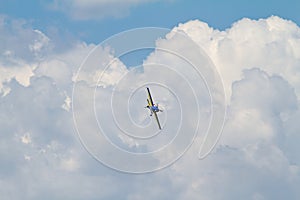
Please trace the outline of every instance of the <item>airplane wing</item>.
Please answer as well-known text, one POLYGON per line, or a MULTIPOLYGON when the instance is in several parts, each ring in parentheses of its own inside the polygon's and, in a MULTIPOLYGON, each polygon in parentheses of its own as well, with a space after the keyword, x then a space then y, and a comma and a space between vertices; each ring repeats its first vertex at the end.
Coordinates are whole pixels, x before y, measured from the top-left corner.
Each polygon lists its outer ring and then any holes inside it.
POLYGON ((156 112, 154 112, 154 115, 158 125, 158 126, 161 131, 161 126, 156 112))
POLYGON ((147 86, 148 96, 148 100, 149 98, 148 102, 149 106, 153 106, 154 105, 151 95, 150 90, 147 86))
POLYGON ((147 100, 148 106, 151 106, 151 104, 148 98, 147 100))

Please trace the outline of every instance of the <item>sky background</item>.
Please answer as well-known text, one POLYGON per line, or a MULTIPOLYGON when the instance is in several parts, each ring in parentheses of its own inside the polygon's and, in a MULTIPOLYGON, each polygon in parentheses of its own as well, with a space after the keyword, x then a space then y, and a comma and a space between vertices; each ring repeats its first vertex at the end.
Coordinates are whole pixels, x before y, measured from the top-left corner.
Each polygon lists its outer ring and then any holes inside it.
POLYGON ((207 200, 240 199, 258 200, 271 199, 299 199, 300 171, 299 143, 300 93, 300 2, 295 0, 279 1, 197 0, 123 0, 106 1, 102 0, 27 0, 0 1, 0 198, 5 200, 32 199, 124 199, 132 200, 147 199, 203 199, 207 200), (151 86, 155 98, 164 110, 159 116, 166 124, 162 134, 150 141, 138 140, 120 132, 114 119, 126 130, 149 135, 157 128, 146 111, 137 108, 144 106, 145 96, 143 88, 146 81, 167 85, 171 90, 167 90, 155 84, 151 86), (109 37, 107 44, 116 44, 111 37, 130 28, 157 27, 168 28, 154 33, 156 41, 150 41, 147 34, 134 34, 136 40, 127 40, 118 47, 134 45, 136 41, 154 46, 150 49, 118 57, 118 50, 108 45, 94 48, 109 37), (93 132, 98 129, 95 114, 111 142, 129 152, 142 153, 154 150, 172 141, 171 147, 142 161, 111 151, 110 143, 93 132), (218 135, 212 131, 205 140, 205 132, 213 115, 212 130, 218 130, 222 124, 222 108, 227 109, 222 135, 208 156, 199 161, 199 148, 203 141, 207 141, 207 148, 212 147, 218 135), (153 173, 138 174, 124 173, 106 166, 96 160, 100 157, 123 171, 150 169, 153 173), (158 49, 171 50, 192 61, 201 72, 201 77, 191 65, 173 54, 168 54, 158 49), (157 170, 183 152, 182 157, 171 165, 161 170, 157 170), (172 140, 179 123, 183 127, 179 133, 180 141, 172 140), (197 116, 199 117, 199 134, 193 138, 197 116), (138 132, 132 121, 147 128, 142 132, 138 132), (110 101, 117 111, 123 111, 113 116, 109 106, 110 101), (100 104, 92 104, 94 99, 106 99, 100 104), (213 98, 216 112, 212 110, 209 96, 213 98), (136 72, 131 66, 142 63, 136 72), (184 147, 192 141, 194 142, 186 152, 184 147), (141 86, 131 98, 130 92, 141 86), (76 75, 81 65, 80 74, 76 75), (125 110, 129 105, 130 111, 125 110))
MULTIPOLYGON (((1 0, 1 13, 12 17, 25 19, 31 23, 33 28, 36 28, 44 32, 48 33, 51 28, 56 28, 59 33, 63 35, 71 35, 84 41, 89 42, 98 43, 114 34, 133 28, 150 26, 159 27, 172 28, 180 23, 183 23, 193 19, 200 19, 214 28, 221 30, 229 28, 236 21, 244 17, 254 19, 265 18, 274 15, 287 19, 292 20, 296 23, 300 23, 300 18, 298 14, 300 7, 298 0, 290 0, 285 2, 278 0, 274 0, 258 1, 260 0, 248 1, 229 0, 227 1, 215 0, 187 1, 181 0, 125 1, 121 6, 117 0, 116 3, 106 3, 110 1, 102 1, 95 7, 99 10, 92 10, 90 16, 84 16, 86 12, 84 8, 72 7, 70 5, 72 1, 49 0, 43 1, 30 0, 25 2, 16 0, 10 1, 1 0), (102 8, 106 10, 105 5, 109 9, 112 4, 111 10, 103 13, 102 8), (74 13, 80 13, 80 17, 76 17, 74 13)), ((87 5, 90 2, 98 2, 96 1, 87 1, 87 5)))

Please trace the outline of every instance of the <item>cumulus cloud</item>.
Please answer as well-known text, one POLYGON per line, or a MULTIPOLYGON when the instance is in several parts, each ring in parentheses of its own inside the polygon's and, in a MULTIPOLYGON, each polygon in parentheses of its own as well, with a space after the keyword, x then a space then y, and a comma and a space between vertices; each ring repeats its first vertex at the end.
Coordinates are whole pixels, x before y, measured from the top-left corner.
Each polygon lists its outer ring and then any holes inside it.
MULTIPOLYGON (((195 163, 193 171, 175 178, 174 182, 181 186, 188 185, 182 194, 184 198, 195 199, 230 199, 244 197, 248 199, 269 199, 287 196, 292 199, 296 199, 299 195, 295 187, 299 182, 299 159, 295 157, 294 151, 298 151, 291 142, 291 137, 298 138, 297 134, 290 134, 289 123, 295 119, 299 112, 299 79, 295 78, 295 74, 299 74, 299 27, 292 22, 274 16, 269 18, 256 21, 248 19, 243 19, 233 24, 231 28, 224 31, 214 30, 204 23, 197 20, 182 24, 174 29, 184 31, 206 51, 216 65, 223 79, 227 96, 228 113, 223 134, 217 150, 201 164, 195 163), (220 191, 217 193, 213 192, 212 187, 220 191), (275 188, 286 188, 280 191, 275 188), (181 180, 189 180, 182 184, 181 180), (261 189, 266 186, 268 190, 261 189), (280 180, 277 184, 274 180, 280 180)), ((182 162, 174 165, 175 171, 182 171, 193 163, 187 155, 182 162)), ((300 130, 295 125, 292 130, 300 130)))
POLYGON ((98 20, 107 17, 123 17, 129 14, 131 8, 137 6, 141 4, 150 3, 158 0, 111 0, 113 1, 105 0, 86 0, 88 1, 72 0, 63 1, 59 0, 55 0, 50 4, 50 8, 64 12, 72 18, 76 20, 98 20))
POLYGON ((49 43, 50 39, 46 35, 39 31, 27 27, 28 23, 23 20, 19 20, 11 19, 5 16, 0 16, 0 35, 1 39, 0 48, 1 46, 0 55, 0 93, 5 96, 9 91, 11 89, 3 85, 3 84, 15 79, 22 85, 27 86, 30 84, 30 78, 35 74, 33 72, 37 65, 37 62, 41 60, 47 52, 51 49, 51 45, 49 43))
MULTIPOLYGON (((90 71, 83 71, 82 75, 76 76, 78 66, 96 45, 79 42, 71 48, 59 53, 51 51, 51 39, 41 32, 21 25, 25 22, 7 20, 11 23, 1 23, 0 35, 9 38, 5 43, 1 43, 0 72, 1 95, 0 100, 0 165, 0 193, 2 199, 106 199, 110 198, 141 199, 275 199, 299 199, 300 194, 297 187, 300 183, 299 134, 299 104, 300 86, 299 82, 300 50, 300 28, 292 22, 273 16, 266 19, 255 20, 245 19, 240 20, 224 31, 215 30, 203 22, 196 20, 181 24, 173 29, 185 33, 203 49, 215 64, 223 80, 227 97, 226 102, 228 112, 223 134, 216 148, 209 156, 202 160, 197 159, 200 143, 204 136, 200 134, 195 143, 180 160, 170 167, 155 173, 136 176, 116 172, 101 165, 90 157, 82 146, 75 133, 70 108, 73 82, 77 80, 82 91, 79 101, 82 110, 86 109, 84 102, 93 98, 84 94, 94 94, 94 86, 98 85, 100 90, 110 90, 122 74, 131 71, 117 58, 116 63, 105 75, 103 82, 97 83, 97 76, 103 71, 98 71, 97 65, 91 65, 90 71), (24 47, 28 52, 17 48, 18 44, 24 47), (12 29, 15 34, 8 34, 12 29)), ((159 51, 154 51, 144 62, 145 70, 130 74, 129 80, 142 80, 151 69, 150 63, 161 62, 169 66, 186 67, 183 62, 159 51)), ((157 41, 157 47, 165 47, 174 45, 188 53, 190 49, 171 33, 166 37, 157 41)), ((99 48, 99 56, 90 61, 104 67, 115 56, 111 49, 99 48)), ((116 135, 115 141, 131 150, 140 146, 147 150, 144 144, 116 135)), ((210 115, 209 108, 209 98, 202 98, 200 104, 204 122, 208 121, 210 115)), ((158 100, 166 103, 166 110, 176 107, 176 102, 163 98, 163 90, 155 93, 158 100)), ((168 80, 175 86, 182 87, 169 72, 168 80)), ((198 81, 194 76, 189 76, 191 83, 198 81)), ((199 84, 199 91, 205 91, 205 85, 199 84)), ((110 128, 111 122, 107 116, 106 128, 110 128)), ((144 96, 137 96, 137 102, 143 101, 144 96)), ((213 82, 213 75, 207 80, 213 82)), ((87 120, 85 130, 89 129, 87 120)), ((167 98, 173 98, 171 93, 167 98)))
POLYGON ((300 52, 299 47, 299 27, 293 22, 274 16, 265 19, 253 20, 246 18, 240 20, 232 25, 232 27, 224 31, 214 30, 205 23, 196 20, 188 22, 184 24, 180 24, 176 29, 185 31, 196 43, 202 46, 214 62, 223 78, 228 97, 231 97, 231 85, 233 81, 241 79, 243 69, 248 69, 257 67, 271 74, 276 74, 281 75, 293 85, 298 95, 299 93, 299 71, 298 69, 300 52))
POLYGON ((0 22, 1 44, 1 49, 0 51, 1 61, 12 65, 15 64, 14 59, 18 58, 27 62, 31 62, 37 59, 41 59, 51 48, 50 40, 45 34, 40 31, 31 28, 29 23, 24 20, 18 19, 12 19, 6 16, 1 15, 0 18, 1 24, 0 22))
POLYGON ((286 122, 283 116, 289 116, 298 109, 297 97, 293 88, 288 82, 278 75, 269 76, 267 73, 256 68, 244 71, 244 77, 242 80, 234 82, 232 86, 233 93, 231 99, 230 109, 228 113, 228 122, 224 131, 226 142, 228 145, 238 147, 245 146, 250 143, 261 140, 274 142, 278 144, 281 143, 284 138, 283 124, 286 122))

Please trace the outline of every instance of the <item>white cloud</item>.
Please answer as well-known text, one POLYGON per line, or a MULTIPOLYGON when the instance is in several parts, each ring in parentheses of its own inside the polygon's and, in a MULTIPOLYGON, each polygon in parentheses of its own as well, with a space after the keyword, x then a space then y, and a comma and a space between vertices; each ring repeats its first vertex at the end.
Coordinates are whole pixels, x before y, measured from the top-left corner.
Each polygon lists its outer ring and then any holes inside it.
POLYGON ((195 42, 201 45, 214 62, 220 72, 225 84, 226 93, 228 98, 231 96, 231 85, 233 81, 241 79, 243 69, 248 69, 256 67, 261 69, 270 74, 275 74, 280 75, 291 83, 298 94, 300 94, 299 85, 299 75, 300 71, 298 69, 300 53, 299 45, 300 41, 299 39, 300 35, 299 27, 295 23, 280 18, 275 15, 266 19, 252 20, 245 18, 233 24, 232 27, 224 31, 214 30, 205 23, 198 20, 188 22, 184 24, 180 24, 177 29, 185 31, 195 42))
POLYGON ((125 16, 129 14, 131 8, 142 4, 154 2, 159 0, 88 0, 84 1, 78 0, 68 0, 64 1, 60 0, 54 0, 50 6, 50 8, 64 12, 72 18, 76 20, 88 20, 92 19, 96 20, 101 19, 107 17, 121 17, 125 16))
POLYGON ((29 25, 26 21, 22 20, 17 20, 4 16, 0 16, 2 23, 0 23, 0 37, 3 39, 0 44, 0 94, 5 95, 10 92, 10 88, 4 84, 9 82, 13 79, 15 79, 21 84, 26 87, 30 85, 30 79, 34 74, 34 70, 37 66, 39 61, 41 61, 46 54, 52 49, 50 43, 50 39, 44 34, 40 31, 31 29, 29 25))
POLYGON ((66 97, 64 103, 61 107, 67 111, 70 111, 71 107, 71 98, 70 97, 66 95, 66 97))
POLYGON ((48 46, 49 42, 49 38, 44 34, 40 31, 38 30, 34 30, 34 32, 35 32, 37 36, 35 40, 34 40, 32 44, 29 45, 29 50, 36 56, 37 56, 42 52, 43 48, 46 48, 48 46))
POLYGON ((9 67, 1 66, 1 62, 0 65, 0 94, 2 93, 3 96, 7 95, 7 93, 11 90, 6 85, 2 85, 9 82, 13 79, 16 79, 18 82, 19 83, 24 86, 29 86, 30 84, 30 79, 34 74, 33 69, 37 66, 31 66, 23 62, 23 65, 21 65, 21 63, 15 66, 11 67, 9 67))
POLYGON ((31 143, 31 138, 29 133, 28 132, 24 134, 21 138, 22 143, 27 144, 31 143))
POLYGON ((87 67, 80 66, 80 73, 76 73, 73 77, 73 81, 83 81, 87 83, 91 86, 96 86, 96 85, 104 87, 115 85, 118 80, 128 71, 125 66, 118 58, 114 58, 111 51, 113 51, 108 47, 104 48, 101 47, 91 50, 91 55, 90 53, 88 59, 85 64, 89 66, 87 67))
MULTIPOLYGON (((178 29, 182 30, 204 49, 216 65, 223 78, 227 96, 228 114, 223 134, 219 144, 212 154, 203 160, 198 160, 197 156, 202 135, 185 155, 173 165, 168 168, 155 173, 136 176, 119 173, 104 167, 92 159, 79 142, 74 131, 70 106, 72 85, 77 69, 84 58, 96 45, 79 42, 70 49, 60 53, 50 52, 46 59, 40 60, 51 39, 45 39, 43 33, 24 27, 17 21, 8 26, 1 23, 0 34, 8 37, 8 41, 1 46, 0 68, 1 72, 0 79, 3 88, 10 88, 10 92, 0 98, 0 196, 4 199, 117 199, 206 199, 299 199, 300 195, 298 188, 300 183, 299 134, 299 106, 300 84, 299 80, 300 52, 300 28, 292 22, 275 17, 265 19, 257 20, 244 19, 237 22, 225 31, 214 30, 206 24, 196 20, 179 25, 178 29), (25 52, 16 48, 18 43, 28 50, 32 47, 32 51, 25 52), (12 37, 7 33, 9 29, 14 30, 12 37)), ((91 72, 95 72, 99 69, 95 66, 80 77, 82 109, 86 109, 84 102, 92 97, 84 95, 91 93, 98 75, 89 76, 91 72)), ((120 76, 129 70, 117 59, 116 65, 106 74, 106 78, 101 84, 109 90, 120 76)), ((183 63, 158 51, 150 55, 144 63, 159 62, 180 67, 183 63)), ((170 34, 168 38, 157 41, 158 46, 176 45, 188 53, 189 49, 170 34)), ((95 60, 102 60, 101 66, 105 66, 114 56, 109 49, 102 48, 95 60)), ((204 122, 209 118, 209 101, 202 98, 201 103, 204 122)), ((127 140, 117 135, 115 140, 125 145, 137 146, 134 140, 127 140)), ((173 87, 183 88, 170 72, 168 79, 173 87)), ((165 102, 172 105, 165 110, 176 108, 176 101, 166 99, 165 102)), ((142 73, 132 73, 129 78, 145 78, 142 73)), ((158 100, 164 97, 162 90, 155 93, 158 100)), ((107 128, 111 127, 111 122, 106 114, 107 128)), ((166 71, 162 71, 156 76, 157 80, 166 71)), ((206 88, 199 84, 199 91, 206 88)), ((190 82, 197 81, 191 75, 190 82)), ((86 133, 92 127, 85 126, 86 133)), ((172 99, 172 94, 168 94, 168 98, 172 99)), ((143 96, 136 98, 142 100, 143 96)))
POLYGON ((35 60, 39 60, 43 58, 47 52, 51 50, 52 48, 50 39, 43 33, 41 31, 32 29, 29 23, 24 20, 12 19, 6 16, 0 15, 0 19, 3 23, 0 23, 0 31, 2 40, 0 44, 1 48, 0 53, 1 61, 10 65, 14 64, 14 59, 23 60, 27 62, 32 62, 35 60))
POLYGON ((244 71, 244 77, 242 80, 234 82, 232 88, 232 93, 227 122, 225 127, 223 140, 226 140, 226 144, 237 147, 242 147, 253 142, 262 140, 276 142, 280 143, 284 137, 283 125, 285 122, 280 115, 291 116, 298 108, 297 97, 292 86, 280 76, 270 76, 264 72, 258 69, 253 69, 244 71))

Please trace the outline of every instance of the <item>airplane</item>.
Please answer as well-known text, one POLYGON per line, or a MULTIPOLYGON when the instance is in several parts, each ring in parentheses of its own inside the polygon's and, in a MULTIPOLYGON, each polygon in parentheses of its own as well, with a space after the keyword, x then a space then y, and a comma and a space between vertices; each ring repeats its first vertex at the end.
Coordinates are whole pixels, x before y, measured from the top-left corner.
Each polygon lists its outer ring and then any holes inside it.
POLYGON ((152 116, 154 114, 156 120, 158 125, 158 127, 161 131, 161 127, 157 114, 157 112, 161 112, 164 111, 158 108, 158 104, 154 104, 151 96, 150 90, 147 86, 146 90, 147 88, 148 96, 147 101, 148 105, 144 108, 148 108, 149 109, 151 113, 150 116, 152 116))

